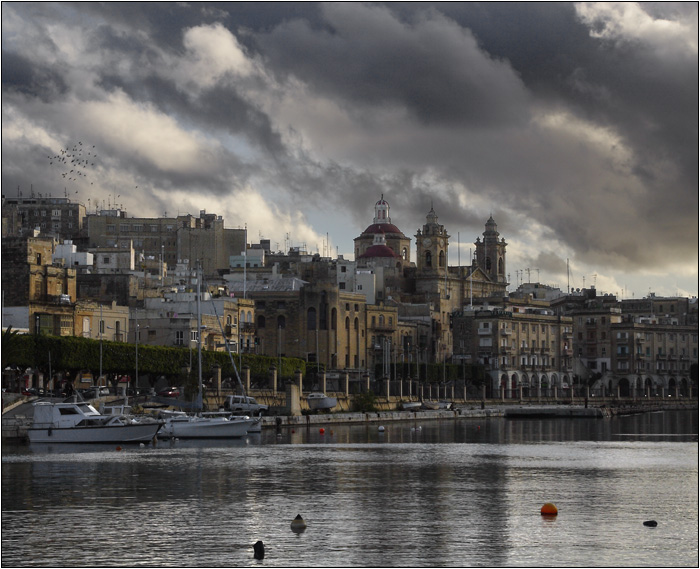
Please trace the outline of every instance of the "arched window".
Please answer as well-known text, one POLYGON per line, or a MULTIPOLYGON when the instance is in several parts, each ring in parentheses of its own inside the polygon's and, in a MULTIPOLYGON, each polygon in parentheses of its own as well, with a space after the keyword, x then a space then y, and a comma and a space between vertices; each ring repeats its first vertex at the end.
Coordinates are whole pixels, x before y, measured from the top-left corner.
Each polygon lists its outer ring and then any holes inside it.
POLYGON ((316 330, 316 311, 315 307, 310 307, 307 311, 307 329, 310 330, 316 330))
POLYGON ((430 251, 427 251, 425 254, 425 266, 428 267, 432 267, 432 255, 430 251))
POLYGON ((444 267, 445 265, 445 253, 444 251, 440 251, 439 256, 439 267, 444 267))
POLYGON ((226 318, 226 323, 229 327, 232 323, 232 318, 230 314, 228 314, 226 318))
POLYGON ((248 323, 252 323, 252 320, 253 316, 252 311, 249 311, 247 314, 247 321, 248 323))
POLYGON ((379 317, 379 326, 382 327, 384 326, 384 317, 385 316, 381 315, 379 317))
POLYGON ((501 258, 499 258, 498 263, 498 274, 503 275, 504 271, 503 264, 503 259, 501 258))
POLYGON ((257 327, 260 328, 265 328, 266 320, 264 315, 258 315, 257 322, 257 327))
POLYGON ((357 318, 355 318, 354 323, 354 329, 357 330, 359 329, 359 319, 357 318))
POLYGON ((331 312, 331 329, 336 331, 337 327, 337 309, 333 308, 331 312))
POLYGON ((277 324, 278 328, 282 328, 282 329, 286 328, 286 319, 284 315, 279 315, 277 319, 277 324))
POLYGON ((408 255, 408 251, 406 247, 405 246, 402 250, 402 258, 405 260, 407 260, 408 255))
POLYGON ((350 329, 350 321, 349 317, 346 317, 345 325, 345 329, 348 330, 350 329))
POLYGON ((491 270, 491 261, 490 257, 487 257, 485 260, 485 267, 487 272, 491 270))

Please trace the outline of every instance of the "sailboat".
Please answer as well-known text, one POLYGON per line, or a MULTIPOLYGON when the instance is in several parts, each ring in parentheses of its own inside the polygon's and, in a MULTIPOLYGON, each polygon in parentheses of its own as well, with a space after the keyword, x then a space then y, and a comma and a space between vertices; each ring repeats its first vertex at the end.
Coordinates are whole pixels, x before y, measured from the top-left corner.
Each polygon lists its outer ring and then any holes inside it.
POLYGON ((159 434, 164 437, 185 439, 228 438, 239 438, 245 436, 248 432, 260 420, 246 416, 205 416, 201 414, 203 406, 202 363, 201 346, 201 311, 200 307, 201 289, 201 267, 197 269, 197 318, 198 332, 197 336, 198 354, 198 383, 197 408, 201 411, 199 415, 190 415, 181 411, 163 411, 160 415, 164 420, 164 424, 159 434))

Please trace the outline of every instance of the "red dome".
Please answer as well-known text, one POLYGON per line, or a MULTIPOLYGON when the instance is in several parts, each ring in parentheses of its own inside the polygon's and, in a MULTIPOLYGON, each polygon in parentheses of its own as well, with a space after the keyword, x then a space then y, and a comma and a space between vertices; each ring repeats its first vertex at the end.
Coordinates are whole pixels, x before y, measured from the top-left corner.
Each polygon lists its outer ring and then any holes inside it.
POLYGON ((386 245, 382 244, 376 244, 369 247, 359 258, 370 258, 385 257, 398 258, 398 256, 391 248, 386 245))
POLYGON ((394 225, 390 223, 377 223, 369 226, 362 234, 362 236, 370 235, 374 235, 379 233, 390 234, 397 234, 403 236, 403 232, 394 225))

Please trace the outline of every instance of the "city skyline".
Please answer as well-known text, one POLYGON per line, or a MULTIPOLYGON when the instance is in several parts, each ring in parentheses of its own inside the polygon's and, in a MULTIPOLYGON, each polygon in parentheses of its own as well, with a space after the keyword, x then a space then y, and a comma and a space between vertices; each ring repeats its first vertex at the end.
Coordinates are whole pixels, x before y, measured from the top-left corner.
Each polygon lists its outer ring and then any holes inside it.
POLYGON ((491 214, 507 243, 511 290, 517 286, 516 271, 536 270, 540 282, 567 288, 566 260, 570 260, 572 288, 593 286, 623 298, 698 294, 698 109, 697 4, 420 5, 342 4, 177 4, 58 4, 3 4, 3 152, 2 179, 5 196, 36 194, 68 197, 94 207, 97 201, 122 204, 131 216, 172 216, 204 210, 224 216, 227 227, 248 227, 248 242, 305 243, 311 252, 327 252, 353 258, 353 240, 372 222, 373 206, 382 194, 390 205, 392 221, 411 239, 432 206, 451 236, 449 263, 467 265, 473 244, 491 214), (96 149, 77 178, 53 158, 93 145, 96 149))

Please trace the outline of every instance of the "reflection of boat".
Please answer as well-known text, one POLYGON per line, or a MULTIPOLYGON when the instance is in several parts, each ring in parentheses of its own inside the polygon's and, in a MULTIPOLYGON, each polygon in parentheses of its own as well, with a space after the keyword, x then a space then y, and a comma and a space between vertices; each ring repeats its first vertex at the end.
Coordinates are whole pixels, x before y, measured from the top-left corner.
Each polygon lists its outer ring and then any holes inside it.
POLYGON ((161 411, 160 416, 165 422, 160 433, 163 437, 178 438, 236 438, 245 436, 256 420, 246 416, 233 417, 188 415, 181 411, 161 411))
POLYGON ((401 409, 414 411, 420 409, 421 405, 421 403, 419 402, 415 402, 407 401, 405 402, 401 402, 400 407, 401 405, 401 409))
POLYGON ((90 405, 84 402, 71 402, 55 403, 42 401, 34 404, 34 413, 33 424, 28 430, 28 436, 31 443, 108 443, 149 442, 155 437, 163 423, 150 418, 136 419, 121 415, 103 415, 90 405))
POLYGON ((308 406, 312 410, 327 410, 331 409, 337 405, 337 399, 333 397, 330 397, 325 394, 321 392, 316 392, 314 393, 310 393, 307 397, 308 406))

